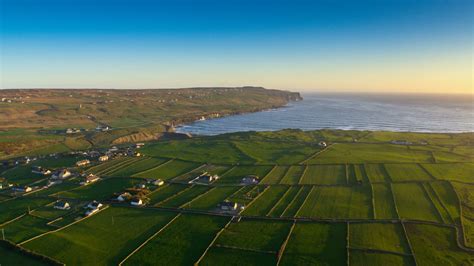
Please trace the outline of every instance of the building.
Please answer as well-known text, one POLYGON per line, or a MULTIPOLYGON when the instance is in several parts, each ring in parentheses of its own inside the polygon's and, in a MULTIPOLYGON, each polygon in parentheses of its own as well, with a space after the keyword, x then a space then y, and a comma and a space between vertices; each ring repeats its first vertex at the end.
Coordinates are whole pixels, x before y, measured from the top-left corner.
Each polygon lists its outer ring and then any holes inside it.
POLYGON ((85 160, 81 160, 77 162, 76 161, 76 166, 81 167, 79 166, 84 166, 90 164, 90 161, 87 159, 83 159, 85 160))
POLYGON ((96 182, 100 180, 100 177, 97 176, 93 174, 88 174, 90 175, 87 175, 81 183, 81 185, 86 185, 96 182))
POLYGON ((116 201, 122 202, 130 200, 132 197, 132 196, 129 192, 125 192, 121 194, 116 198, 118 200, 116 201))
POLYGON ((61 169, 56 171, 55 171, 52 176, 53 179, 65 179, 71 176, 72 175, 70 171, 67 169, 61 169))
POLYGON ((241 184, 247 185, 251 185, 258 184, 259 182, 259 177, 255 175, 251 175, 247 176, 243 178, 242 177, 241 184))
POLYGON ((131 205, 136 206, 140 206, 144 204, 143 200, 140 198, 136 197, 131 200, 131 205))
POLYGON ((217 175, 212 175, 206 172, 205 172, 194 179, 188 182, 191 183, 195 183, 208 184, 213 182, 219 179, 219 176, 217 175))
POLYGON ((136 143, 135 146, 136 149, 138 149, 144 146, 146 144, 144 143, 136 143))
POLYGON ((320 141, 318 144, 319 146, 325 148, 323 147, 327 147, 327 143, 323 141, 320 141))
POLYGON ((394 140, 390 142, 393 144, 400 145, 411 145, 412 143, 406 140, 394 140))
POLYGON ((102 155, 104 156, 101 156, 97 159, 102 162, 109 160, 109 156, 107 155, 102 155))
POLYGON ((71 208, 69 203, 65 201, 58 201, 54 204, 54 208, 56 209, 63 210, 69 210, 71 208))
POLYGON ((32 190, 32 188, 28 186, 16 186, 12 188, 13 191, 18 192, 26 193, 27 192, 31 192, 32 190))
POLYGON ((103 205, 103 204, 99 202, 94 200, 95 201, 90 202, 86 207, 86 208, 91 209, 98 209, 102 207, 103 205))
POLYGON ((41 166, 33 166, 32 169, 32 173, 44 175, 48 175, 52 173, 51 172, 49 169, 42 168, 41 166))
POLYGON ((238 208, 238 204, 236 202, 224 201, 225 202, 221 202, 218 206, 220 210, 225 211, 236 211, 238 208))
POLYGON ((161 186, 164 185, 164 181, 161 179, 157 179, 153 181, 152 184, 157 186, 161 186))

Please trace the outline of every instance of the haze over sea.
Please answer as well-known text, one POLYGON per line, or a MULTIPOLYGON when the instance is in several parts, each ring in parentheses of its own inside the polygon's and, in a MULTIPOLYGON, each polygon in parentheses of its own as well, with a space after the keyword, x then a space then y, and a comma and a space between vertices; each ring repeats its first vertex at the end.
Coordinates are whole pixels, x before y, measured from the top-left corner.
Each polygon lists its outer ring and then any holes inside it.
POLYGON ((428 95, 414 94, 394 95, 382 94, 378 95, 372 94, 302 94, 304 101, 289 103, 286 107, 259 112, 232 116, 196 122, 178 127, 177 131, 200 135, 213 135, 233 132, 248 131, 270 131, 288 128, 298 128, 304 130, 324 129, 324 128, 349 130, 353 129, 360 130, 371 130, 425 132, 474 132, 474 104, 472 95, 428 95))

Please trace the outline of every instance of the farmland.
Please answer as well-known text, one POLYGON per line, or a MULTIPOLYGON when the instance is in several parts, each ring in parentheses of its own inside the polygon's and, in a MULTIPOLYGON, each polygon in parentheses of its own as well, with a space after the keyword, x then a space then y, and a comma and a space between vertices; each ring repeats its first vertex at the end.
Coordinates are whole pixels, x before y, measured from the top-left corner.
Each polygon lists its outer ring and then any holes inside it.
POLYGON ((101 163, 93 157, 89 166, 77 167, 74 162, 85 158, 82 153, 41 158, 31 163, 54 170, 68 168, 73 175, 54 185, 46 185, 52 180, 50 175, 31 174, 31 164, 14 165, 2 171, 0 182, 18 187, 30 185, 32 192, 15 191, 8 187, 0 190, 0 230, 17 250, 6 255, 6 248, 0 246, 0 265, 10 265, 12 261, 32 261, 41 264, 38 254, 59 262, 74 265, 150 265, 158 263, 176 265, 344 265, 472 265, 474 250, 474 195, 473 162, 466 162, 467 147, 471 138, 465 135, 432 134, 419 136, 408 133, 389 133, 327 130, 305 131, 288 129, 274 132, 248 132, 178 140, 160 140, 147 143, 140 150, 141 156, 121 155, 101 163), (396 145, 389 142, 393 136, 404 139, 424 139, 437 145, 396 145), (103 204, 95 214, 85 216, 86 205, 95 200, 103 204), (97 174, 101 179, 88 185, 81 184, 87 174, 97 174), (63 210, 53 207, 59 202, 68 202, 70 207, 63 210), (190 182, 206 173, 211 179, 200 182, 190 182), (131 205, 131 198, 143 199, 141 204, 131 205), (323 139, 330 144, 325 149, 317 144, 323 139))

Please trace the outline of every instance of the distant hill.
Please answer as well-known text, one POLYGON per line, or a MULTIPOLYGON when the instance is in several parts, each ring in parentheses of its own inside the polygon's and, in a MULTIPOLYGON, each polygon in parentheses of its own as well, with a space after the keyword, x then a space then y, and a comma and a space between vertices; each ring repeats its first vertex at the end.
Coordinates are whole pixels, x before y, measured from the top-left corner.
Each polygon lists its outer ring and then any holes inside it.
POLYGON ((47 152, 56 150, 61 151, 83 149, 92 146, 150 140, 159 138, 163 132, 172 131, 175 125, 204 118, 210 118, 280 107, 291 101, 302 99, 299 93, 279 90, 271 90, 260 87, 248 86, 244 87, 219 87, 168 89, 137 89, 130 90, 108 89, 9 89, 1 91, 0 114, 0 157, 7 157, 30 151, 36 150, 41 153, 45 148, 47 152))

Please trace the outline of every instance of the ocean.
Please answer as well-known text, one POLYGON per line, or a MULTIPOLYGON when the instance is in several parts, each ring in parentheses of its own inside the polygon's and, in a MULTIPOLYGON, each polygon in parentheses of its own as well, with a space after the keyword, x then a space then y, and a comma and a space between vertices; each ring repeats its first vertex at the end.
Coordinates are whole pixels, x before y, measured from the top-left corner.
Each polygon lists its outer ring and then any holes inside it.
POLYGON ((233 132, 250 131, 271 131, 289 128, 296 128, 304 130, 325 129, 401 131, 422 132, 474 132, 474 108, 473 95, 440 95, 416 94, 394 95, 385 94, 381 95, 371 94, 302 94, 304 101, 291 102, 285 107, 253 113, 225 117, 202 121, 198 121, 177 127, 178 132, 188 132, 195 135, 214 135, 233 132))

